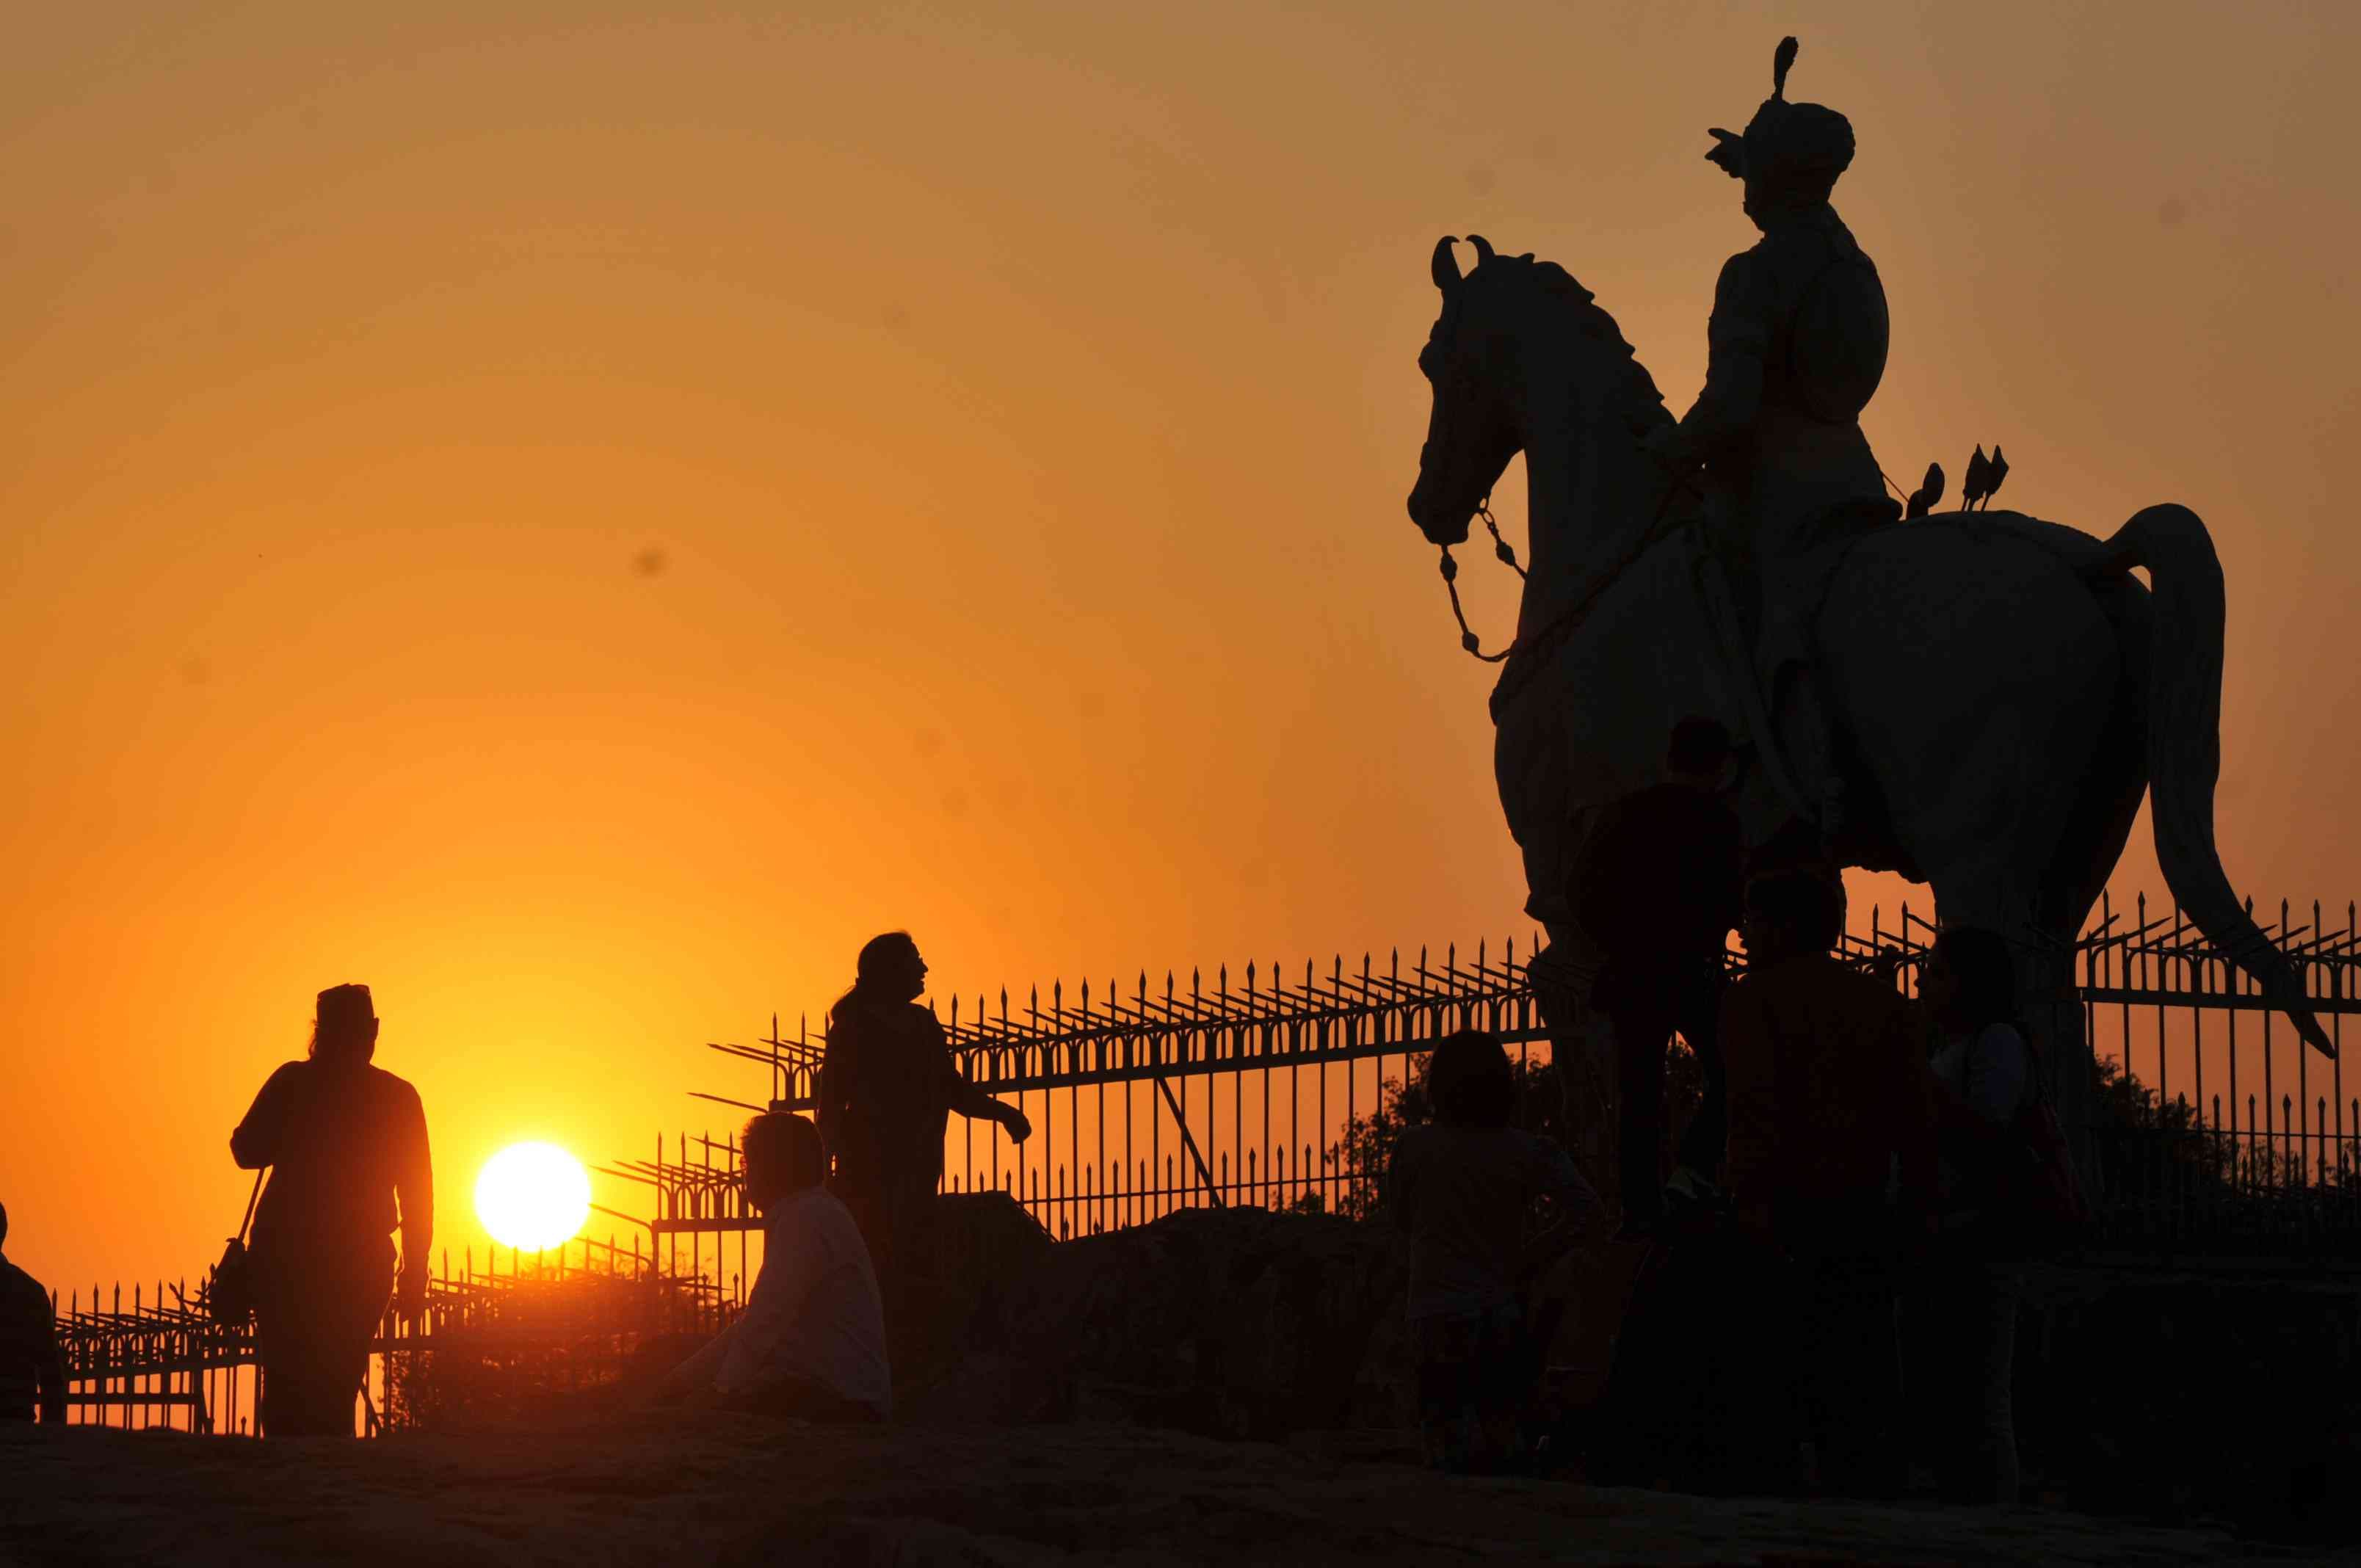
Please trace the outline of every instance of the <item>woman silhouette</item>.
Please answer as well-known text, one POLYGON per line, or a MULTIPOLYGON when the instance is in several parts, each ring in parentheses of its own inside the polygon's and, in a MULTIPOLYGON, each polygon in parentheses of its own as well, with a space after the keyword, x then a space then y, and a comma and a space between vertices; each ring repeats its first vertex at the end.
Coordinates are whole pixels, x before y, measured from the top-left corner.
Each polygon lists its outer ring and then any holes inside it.
POLYGON ((254 1219, 252 1251, 258 1344, 263 1369, 260 1422, 265 1436, 354 1435, 353 1400, 366 1373, 369 1343, 382 1318, 393 1278, 392 1232, 399 1223, 404 1244, 398 1310, 412 1317, 423 1302, 433 1230, 433 1185, 427 1131, 420 1098, 410 1082, 370 1065, 379 1029, 368 986, 346 983, 320 992, 308 1059, 285 1063, 269 1078, 230 1141, 239 1168, 273 1168, 254 1219))
POLYGON ((925 992, 926 964, 909 935, 897 931, 874 938, 859 952, 856 981, 832 1008, 818 1105, 819 1128, 837 1166, 831 1187, 853 1213, 871 1251, 890 1314, 895 1308, 908 1231, 930 1202, 942 1177, 945 1128, 950 1113, 998 1121, 1018 1143, 1029 1136, 1030 1124, 1022 1113, 969 1084, 952 1059, 944 1033, 933 1014, 915 1000, 925 992))

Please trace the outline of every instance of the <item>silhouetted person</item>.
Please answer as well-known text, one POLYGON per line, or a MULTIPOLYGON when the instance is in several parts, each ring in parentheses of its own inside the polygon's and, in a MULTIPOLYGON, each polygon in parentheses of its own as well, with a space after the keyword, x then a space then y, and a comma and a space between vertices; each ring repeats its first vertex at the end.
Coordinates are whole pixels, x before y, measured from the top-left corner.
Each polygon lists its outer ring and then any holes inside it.
POLYGON ((1911 1008, 1893 989, 1833 957, 1843 919, 1843 894, 1834 874, 1795 871, 1748 884, 1743 931, 1749 970, 1726 998, 1720 1028, 1730 1085, 1729 1190, 1744 1231, 1790 1261, 1788 1311, 1770 1317, 1755 1351, 1763 1371, 1793 1370, 1789 1395, 1817 1451, 1822 1489, 1856 1496, 1890 1496, 1899 1487, 1898 1367, 1894 1288, 1896 1251, 1931 1219, 1935 1181, 1931 1105, 1911 1008), (1898 1171, 1899 1202, 1888 1193, 1898 1171))
POLYGON ((2023 1245, 2006 1191, 2009 1161, 2023 1153, 2015 1123, 2028 1096, 2036 1092, 2033 1056, 2018 1020, 2015 964, 2004 938, 1991 930, 1955 927, 1938 934, 1921 974, 1918 997, 1936 1026, 1933 1074, 1940 1207, 1937 1235, 1911 1282, 1905 1312, 1916 1403, 1933 1440, 1938 1482, 1949 1501, 2012 1504, 2020 1483, 2012 1406, 2015 1331, 2021 1287, 2023 1245))
POLYGON ((675 1391, 693 1398, 717 1398, 734 1406, 820 1420, 878 1421, 891 1414, 891 1382, 881 1299, 869 1252, 849 1210, 823 1186, 828 1158, 813 1124, 787 1113, 767 1113, 748 1121, 741 1143, 746 1199, 764 1218, 764 1257, 743 1313, 731 1326, 683 1365, 670 1380, 675 1391))
POLYGON ((379 1030, 368 986, 346 983, 320 992, 308 1059, 285 1063, 267 1080, 230 1142, 240 1168, 272 1168, 254 1218, 251 1250, 258 1347, 262 1365, 261 1429, 268 1437, 354 1434, 354 1401, 367 1371, 368 1350, 394 1283, 393 1230, 402 1231, 402 1264, 396 1308, 408 1318, 423 1305, 433 1233, 434 1197, 427 1128, 418 1093, 408 1081, 370 1065, 379 1030))
MULTIPOLYGON (((1833 188, 1855 155, 1853 129, 1844 115, 1819 104, 1786 102, 1783 91, 1796 43, 1788 38, 1774 57, 1774 90, 1739 137, 1717 128, 1709 159, 1743 184, 1743 210, 1763 238, 1726 262, 1718 279, 1708 328, 1708 364, 1704 389, 1681 422, 1651 436, 1651 447, 1678 475, 1703 466, 1713 524, 1751 557, 1761 584, 1763 657, 1772 676, 1811 657, 1806 627, 1833 560, 1814 546, 1847 524, 1868 525, 1899 517, 1859 420, 1883 378, 1891 327, 1878 270, 1829 203, 1833 188)), ((1816 683, 1806 673, 1773 689, 1784 739, 1795 749, 1806 786, 1819 792, 1823 830, 1837 830, 1833 741, 1816 683)))
POLYGON ((1664 1205, 1662 1153, 1666 1047, 1675 1029, 1686 1040, 1703 1076, 1704 1097, 1680 1145, 1674 1189, 1691 1196, 1718 1178, 1725 1138, 1725 1090, 1716 1027, 1724 983, 1725 938, 1740 916, 1743 851, 1738 818, 1716 793, 1733 750, 1728 730, 1713 719, 1691 717, 1675 725, 1668 748, 1665 780, 1609 806, 1579 859, 1572 899, 1581 924, 1607 956, 1590 1003, 1612 1022, 1619 1055, 1619 1171, 1625 1236, 1642 1235, 1654 1227, 1664 1205))
POLYGON ((1467 1030, 1440 1041, 1429 1063, 1428 1083, 1437 1119, 1405 1130, 1398 1137, 1389 1170, 1388 1203, 1395 1222, 1410 1237, 1409 1320, 1415 1354, 1422 1424, 1430 1462, 1453 1470, 1491 1471, 1513 1464, 1522 1453, 1521 1419, 1532 1402, 1543 1347, 1531 1343, 1523 1299, 1535 1201, 1551 1200, 1556 1212, 1552 1238, 1564 1244, 1588 1236, 1598 1221, 1600 1201, 1557 1142, 1510 1126, 1518 1088, 1507 1053, 1490 1034, 1467 1030))
MULTIPOLYGON (((32 1420, 37 1410, 42 1424, 65 1424, 67 1379, 56 1336, 54 1310, 47 1288, 0 1254, 0 1422, 32 1420)), ((5 1248, 8 1228, 5 1206, 0 1206, 0 1248, 5 1248)))
POLYGON ((1020 1111, 970 1085, 960 1072, 938 1020, 916 1001, 924 992, 927 965, 906 932, 874 937, 859 953, 855 983, 833 1006, 817 1104, 819 1130, 837 1166, 833 1187, 860 1225, 890 1307, 898 1311, 903 1278, 911 1262, 906 1243, 928 1212, 942 1178, 945 1132, 950 1113, 995 1121, 1021 1144, 1031 1126, 1020 1111))

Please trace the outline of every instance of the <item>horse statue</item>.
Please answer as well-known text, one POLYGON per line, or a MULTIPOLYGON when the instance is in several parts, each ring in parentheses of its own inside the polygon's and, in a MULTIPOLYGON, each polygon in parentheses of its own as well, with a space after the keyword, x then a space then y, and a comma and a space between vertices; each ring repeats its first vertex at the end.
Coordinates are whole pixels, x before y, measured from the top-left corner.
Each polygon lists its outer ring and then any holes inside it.
MULTIPOLYGON (((2106 540, 2012 511, 1956 511, 1861 531, 1829 574, 1818 608, 1806 616, 1849 803, 1835 858, 1931 883, 1941 920, 1997 929, 2017 949, 2037 1036, 2064 1036, 2074 940, 2126 843, 2144 791, 2150 795, 2156 850, 2169 890, 2202 931, 2323 1054, 2334 1054, 2290 963, 2255 924, 2227 881, 2213 835, 2225 606, 2223 574, 2204 522, 2186 507, 2147 507, 2106 540)), ((1695 492, 1644 453, 1642 443, 1674 418, 1613 320, 1564 269, 1471 240, 1478 264, 1464 277, 1450 236, 1431 263, 1443 308, 1420 358, 1434 400, 1409 514, 1431 543, 1460 544, 1514 455, 1526 457, 1530 555, 1514 638, 1491 697, 1498 791, 1524 861, 1532 912, 1561 954, 1591 952, 1567 894, 1581 840, 1601 806, 1655 780, 1673 724, 1691 713, 1721 718, 1741 745, 1731 802, 1752 847, 1815 815, 1813 791, 1782 760, 1813 749, 1757 674, 1744 577, 1695 492)), ((2070 1086, 2066 1050, 2050 1050, 2051 1076, 2070 1086)))

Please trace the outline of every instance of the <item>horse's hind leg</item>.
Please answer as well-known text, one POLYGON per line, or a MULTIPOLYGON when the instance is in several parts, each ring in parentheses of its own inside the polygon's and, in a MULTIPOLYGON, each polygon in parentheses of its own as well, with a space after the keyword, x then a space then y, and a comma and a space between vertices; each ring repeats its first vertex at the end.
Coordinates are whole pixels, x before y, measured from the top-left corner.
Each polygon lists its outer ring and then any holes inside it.
MULTIPOLYGON (((1839 707, 1891 808, 1896 839, 1933 887, 1941 923, 1993 929, 2017 951, 2022 1007, 2057 1084, 2077 1088, 2087 1080, 2079 1011, 2072 1003, 2071 943, 2081 914, 2123 841, 2137 781, 2126 760, 2125 674, 2126 639, 2081 582, 2044 552, 2004 537, 1956 529, 1898 534, 1840 579, 1822 622, 1839 707)), ((2080 1110, 2060 1101, 2059 1113, 2079 1134, 2080 1110)), ((2114 622, 2137 615, 2125 599, 2114 622)))
POLYGON ((2113 702, 2045 879, 2035 922, 2042 938, 2020 961, 2020 983, 2043 1059, 2052 1101, 2085 1175, 2094 1172, 2091 1144, 2094 1101, 2087 1029, 2075 989, 2073 945, 2118 863, 2138 814, 2147 784, 2147 708, 2151 609, 2147 587, 2129 576, 2102 582, 2092 589, 2114 632, 2121 661, 2113 702))
POLYGON ((2044 927, 2076 938, 2116 868, 2132 830, 2147 785, 2147 711, 2152 612, 2147 589, 2135 578, 2126 576, 2101 581, 2092 590, 2114 631, 2120 659, 2116 686, 2107 718, 2043 885, 2046 893, 2039 916, 2044 927))

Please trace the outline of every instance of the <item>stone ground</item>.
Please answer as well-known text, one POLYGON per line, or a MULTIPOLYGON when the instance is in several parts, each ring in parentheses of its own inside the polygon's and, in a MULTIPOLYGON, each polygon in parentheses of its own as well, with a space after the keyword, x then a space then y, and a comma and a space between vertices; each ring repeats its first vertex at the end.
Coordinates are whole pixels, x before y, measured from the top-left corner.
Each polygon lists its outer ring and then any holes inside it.
POLYGON ((1684 1564, 2139 1564, 2356 1562, 2315 1548, 2272 1547, 2210 1530, 2161 1529, 2036 1509, 1996 1511, 1698 1498, 1565 1483, 1441 1477, 1391 1460, 1397 1439, 1310 1433, 1282 1444, 1231 1442, 1122 1425, 1066 1425, 994 1429, 783 1427, 744 1417, 666 1413, 632 1425, 410 1435, 370 1443, 314 1440, 272 1444, 155 1432, 0 1426, 0 1564, 335 1563, 470 1565, 787 1562, 900 1568, 1050 1563, 1356 1564, 1459 1562, 1684 1564))

